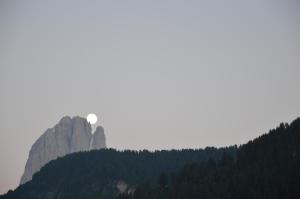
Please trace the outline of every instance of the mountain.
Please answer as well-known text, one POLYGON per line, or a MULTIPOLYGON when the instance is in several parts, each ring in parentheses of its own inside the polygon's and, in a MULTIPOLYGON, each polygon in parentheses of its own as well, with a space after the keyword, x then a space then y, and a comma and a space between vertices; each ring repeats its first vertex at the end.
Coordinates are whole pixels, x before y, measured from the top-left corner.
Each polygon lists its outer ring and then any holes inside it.
POLYGON ((11 191, 0 197, 0 199, 79 199, 83 198, 88 199, 205 199, 225 198, 236 199, 242 198, 249 199, 274 199, 289 198, 296 199, 300 197, 300 117, 290 124, 283 124, 263 135, 243 145, 217 149, 210 147, 203 149, 194 150, 146 151, 117 151, 113 149, 106 149, 81 152, 70 154, 50 162, 34 175, 31 181, 19 186, 16 190, 11 191))
POLYGON ((59 123, 52 128, 50 128, 39 137, 33 145, 30 151, 28 160, 27 160, 24 173, 21 178, 20 185, 32 179, 33 174, 40 170, 40 168, 50 161, 68 154, 81 151, 89 151, 89 150, 106 148, 104 129, 98 126, 94 134, 92 134, 92 130, 90 125, 85 118, 78 117, 78 116, 71 118, 68 116, 64 116, 59 122, 59 123))

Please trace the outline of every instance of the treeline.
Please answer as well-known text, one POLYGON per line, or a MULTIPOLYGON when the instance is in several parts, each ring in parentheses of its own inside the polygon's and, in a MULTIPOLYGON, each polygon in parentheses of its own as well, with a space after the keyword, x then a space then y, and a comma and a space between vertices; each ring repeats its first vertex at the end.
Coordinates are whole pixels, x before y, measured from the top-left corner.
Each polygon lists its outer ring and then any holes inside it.
POLYGON ((119 195, 118 199, 219 199, 261 199, 280 199, 285 198, 296 199, 300 198, 300 118, 289 124, 282 124, 277 128, 262 136, 242 146, 238 149, 236 159, 229 155, 225 155, 218 161, 211 159, 202 163, 188 164, 178 172, 174 173, 162 173, 155 185, 147 183, 138 185, 135 192, 131 194, 125 194, 119 195))
POLYGON ((63 199, 111 199, 115 197, 120 193, 116 186, 118 181, 122 181, 134 188, 137 185, 147 183, 154 185, 161 173, 174 172, 178 170, 188 163, 207 161, 209 158, 219 162, 225 152, 235 158, 237 149, 236 145, 231 147, 219 148, 208 147, 204 149, 191 150, 181 150, 159 151, 151 152, 146 150, 140 151, 117 151, 113 149, 109 149, 71 154, 53 161, 45 165, 39 172, 34 175, 32 181, 18 187, 15 191, 10 191, 0 199, 54 199, 58 198, 63 199))

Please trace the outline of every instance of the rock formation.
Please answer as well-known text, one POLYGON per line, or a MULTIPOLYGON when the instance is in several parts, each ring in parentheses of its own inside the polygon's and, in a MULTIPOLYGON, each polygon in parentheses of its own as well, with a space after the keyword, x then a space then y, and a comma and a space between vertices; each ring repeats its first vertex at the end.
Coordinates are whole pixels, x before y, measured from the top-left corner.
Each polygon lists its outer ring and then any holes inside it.
POLYGON ((91 147, 89 148, 93 149, 97 149, 106 148, 105 136, 103 127, 99 126, 96 129, 96 130, 93 135, 91 145, 91 147))
POLYGON ((32 179, 33 174, 40 170, 40 168, 50 161, 62 156, 75 152, 106 148, 105 136, 103 127, 98 126, 94 134, 92 134, 92 129, 90 125, 85 118, 78 117, 78 116, 71 118, 68 116, 64 116, 59 122, 59 123, 52 128, 49 128, 45 133, 41 135, 33 145, 30 151, 28 160, 27 160, 24 173, 19 183, 22 184, 32 179))

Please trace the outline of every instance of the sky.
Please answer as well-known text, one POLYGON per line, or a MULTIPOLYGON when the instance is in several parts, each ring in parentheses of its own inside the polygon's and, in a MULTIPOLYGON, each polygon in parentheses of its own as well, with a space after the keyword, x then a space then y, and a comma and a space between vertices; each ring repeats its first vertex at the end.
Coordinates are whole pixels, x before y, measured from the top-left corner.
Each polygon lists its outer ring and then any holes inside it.
POLYGON ((190 0, 186 1, 178 0, 149 1, 139 0, 117 1, 41 0, 0 0, 0 7, 0 182, 0 193, 16 188, 22 175, 31 146, 46 129, 52 127, 65 115, 83 117, 92 112, 98 115, 97 125, 104 126, 108 147, 119 149, 170 149, 217 147, 245 143, 275 127, 281 122, 290 122, 300 115, 300 3, 296 0, 190 0))

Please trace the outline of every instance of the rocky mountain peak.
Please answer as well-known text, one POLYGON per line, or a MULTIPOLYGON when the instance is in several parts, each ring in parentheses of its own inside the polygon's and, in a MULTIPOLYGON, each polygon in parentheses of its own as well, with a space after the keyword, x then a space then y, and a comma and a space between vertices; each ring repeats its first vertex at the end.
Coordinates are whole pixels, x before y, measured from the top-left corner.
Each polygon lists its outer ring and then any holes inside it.
POLYGON ((92 129, 90 123, 88 123, 86 119, 78 116, 73 117, 65 116, 52 128, 47 129, 36 141, 31 148, 28 159, 26 163, 25 170, 23 176, 21 177, 20 184, 23 184, 28 181, 32 179, 33 174, 40 170, 40 168, 50 161, 68 154, 81 151, 86 151, 90 150, 106 148, 106 144, 104 130, 102 126, 98 126, 94 134, 92 134, 92 129))

